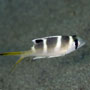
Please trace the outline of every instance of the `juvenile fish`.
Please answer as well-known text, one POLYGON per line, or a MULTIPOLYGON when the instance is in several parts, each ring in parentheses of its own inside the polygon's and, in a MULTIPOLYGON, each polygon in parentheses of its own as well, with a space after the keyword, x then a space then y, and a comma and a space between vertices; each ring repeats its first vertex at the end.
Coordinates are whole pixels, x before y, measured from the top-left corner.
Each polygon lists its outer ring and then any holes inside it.
POLYGON ((33 47, 32 45, 31 50, 18 52, 10 52, 0 53, 0 55, 4 56, 5 54, 5 56, 8 55, 20 55, 20 59, 18 60, 14 66, 14 67, 19 63, 21 62, 23 58, 30 56, 31 56, 35 57, 32 59, 36 60, 34 59, 47 58, 51 58, 56 57, 63 56, 76 50, 84 45, 85 45, 84 39, 83 41, 80 37, 79 37, 75 35, 71 35, 73 36, 51 36, 40 38, 39 38, 32 40, 33 44, 33 47))

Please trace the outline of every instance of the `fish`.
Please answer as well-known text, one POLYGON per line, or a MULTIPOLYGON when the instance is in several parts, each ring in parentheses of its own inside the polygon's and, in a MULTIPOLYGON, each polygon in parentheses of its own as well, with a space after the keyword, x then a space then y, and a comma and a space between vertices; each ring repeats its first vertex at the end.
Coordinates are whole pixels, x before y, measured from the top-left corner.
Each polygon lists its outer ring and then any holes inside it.
POLYGON ((15 55, 18 56, 16 55, 20 56, 20 57, 15 64, 14 67, 15 68, 17 64, 18 64, 26 57, 33 56, 33 60, 39 59, 42 58, 53 58, 61 56, 65 56, 65 55, 70 53, 85 45, 85 41, 81 38, 76 35, 67 36, 65 35, 61 36, 63 35, 58 35, 56 36, 51 36, 45 37, 34 39, 32 40, 33 44, 33 45, 30 50, 25 51, 13 52, 8 52, 0 53, 1 56, 15 55))

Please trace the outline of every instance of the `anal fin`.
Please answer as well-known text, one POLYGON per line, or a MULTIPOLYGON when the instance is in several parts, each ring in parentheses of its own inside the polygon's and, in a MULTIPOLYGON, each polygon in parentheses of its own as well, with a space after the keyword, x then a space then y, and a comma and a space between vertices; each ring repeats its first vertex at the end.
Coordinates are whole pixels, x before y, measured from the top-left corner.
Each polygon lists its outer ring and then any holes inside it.
POLYGON ((33 60, 44 58, 46 57, 34 57, 33 60))

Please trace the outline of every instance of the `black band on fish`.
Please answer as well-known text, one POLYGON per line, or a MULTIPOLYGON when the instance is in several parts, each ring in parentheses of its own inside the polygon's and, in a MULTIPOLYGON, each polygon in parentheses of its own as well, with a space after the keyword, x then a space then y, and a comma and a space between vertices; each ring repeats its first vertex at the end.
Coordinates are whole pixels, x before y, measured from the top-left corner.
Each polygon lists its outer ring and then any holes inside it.
POLYGON ((74 35, 72 36, 75 43, 75 49, 79 48, 78 47, 78 40, 76 35, 74 35))
POLYGON ((36 43, 40 43, 44 41, 42 39, 38 39, 37 41, 36 39, 36 43))
POLYGON ((57 37, 53 37, 51 38, 47 38, 47 42, 46 43, 48 48, 53 48, 54 49, 57 43, 57 37))

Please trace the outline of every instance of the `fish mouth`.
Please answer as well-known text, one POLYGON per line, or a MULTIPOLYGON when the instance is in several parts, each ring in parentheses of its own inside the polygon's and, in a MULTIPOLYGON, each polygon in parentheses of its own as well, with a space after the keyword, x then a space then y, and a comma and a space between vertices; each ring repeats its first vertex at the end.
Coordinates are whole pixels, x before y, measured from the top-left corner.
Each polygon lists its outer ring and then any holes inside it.
POLYGON ((80 44, 78 48, 79 48, 85 45, 86 43, 84 40, 79 37, 78 38, 78 42, 79 40, 80 44))
POLYGON ((87 42, 82 42, 84 43, 81 43, 80 47, 84 46, 86 43, 87 42))

